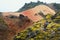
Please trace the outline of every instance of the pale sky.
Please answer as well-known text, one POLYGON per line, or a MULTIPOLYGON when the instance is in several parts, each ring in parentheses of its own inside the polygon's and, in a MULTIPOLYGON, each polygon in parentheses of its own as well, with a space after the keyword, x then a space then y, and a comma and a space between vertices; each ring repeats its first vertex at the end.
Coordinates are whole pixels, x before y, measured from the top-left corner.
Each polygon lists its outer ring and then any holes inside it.
MULTIPOLYGON (((0 12, 12 12, 16 11, 20 8, 26 3, 28 3, 32 1, 33 2, 37 2, 38 0, 0 0, 0 12)), ((39 0, 40 1, 50 3, 60 3, 60 0, 39 0)))

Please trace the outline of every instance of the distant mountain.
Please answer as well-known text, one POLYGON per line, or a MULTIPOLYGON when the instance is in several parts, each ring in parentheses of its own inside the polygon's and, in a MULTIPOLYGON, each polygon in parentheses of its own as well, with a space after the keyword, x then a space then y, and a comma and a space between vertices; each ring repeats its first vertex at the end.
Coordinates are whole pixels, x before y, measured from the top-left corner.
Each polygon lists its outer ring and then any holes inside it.
POLYGON ((39 5, 42 4, 46 5, 47 4, 39 1, 38 2, 34 2, 26 3, 25 4, 22 8, 17 11, 17 12, 21 12, 31 8, 35 8, 34 7, 39 5))
POLYGON ((60 4, 54 3, 53 2, 53 6, 54 6, 56 10, 60 10, 60 4))
POLYGON ((56 11, 59 11, 60 9, 60 4, 56 3, 52 3, 47 5, 48 6, 56 11))
POLYGON ((58 10, 60 10, 60 4, 56 3, 53 3, 49 4, 38 1, 36 2, 25 3, 25 4, 22 8, 17 11, 17 12, 21 12, 31 8, 35 8, 33 7, 43 4, 48 6, 53 9, 57 11, 58 10))

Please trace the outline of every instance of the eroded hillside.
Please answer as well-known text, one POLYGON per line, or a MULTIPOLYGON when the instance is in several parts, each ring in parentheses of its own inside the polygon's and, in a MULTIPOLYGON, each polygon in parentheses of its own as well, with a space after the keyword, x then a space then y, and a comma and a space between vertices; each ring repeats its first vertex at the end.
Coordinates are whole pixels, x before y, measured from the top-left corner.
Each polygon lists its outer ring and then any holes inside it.
POLYGON ((42 18, 39 14, 41 11, 44 15, 49 14, 54 15, 55 13, 55 11, 47 6, 45 5, 39 5, 35 7, 28 10, 26 10, 22 12, 14 12, 16 13, 11 12, 7 12, 3 13, 3 16, 7 16, 12 15, 19 16, 19 14, 23 14, 25 16, 29 16, 27 17, 33 21, 37 21, 43 18, 43 16, 42 18), (36 16, 36 14, 37 14, 37 15, 36 16))
MULTIPOLYGON (((43 19, 42 15, 38 15, 42 13, 45 15, 48 14, 54 15, 55 13, 56 12, 47 6, 45 5, 40 5, 38 6, 37 6, 31 9, 23 11, 24 12, 17 12, 19 13, 15 12, 4 12, 2 13, 4 21, 7 25, 8 26, 8 30, 7 33, 8 31, 7 35, 6 40, 13 40, 13 36, 15 35, 22 30, 23 30, 32 25, 33 25, 33 22, 36 22, 42 19, 43 19)), ((4 38, 3 40, 5 40, 4 38)))

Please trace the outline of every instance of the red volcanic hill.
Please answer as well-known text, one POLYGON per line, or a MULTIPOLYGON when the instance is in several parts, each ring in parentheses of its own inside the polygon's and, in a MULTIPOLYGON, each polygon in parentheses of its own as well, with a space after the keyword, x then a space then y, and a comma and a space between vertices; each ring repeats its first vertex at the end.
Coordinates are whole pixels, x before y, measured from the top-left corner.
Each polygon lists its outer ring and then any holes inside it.
POLYGON ((37 6, 33 8, 22 12, 23 15, 28 16, 31 20, 35 22, 40 20, 41 18, 42 20, 42 16, 38 15, 35 16, 35 14, 39 14, 37 13, 42 12, 44 15, 49 14, 54 15, 55 13, 55 11, 47 6, 45 5, 40 5, 38 6, 37 6))
POLYGON ((26 29, 29 26, 33 24, 33 22, 36 22, 44 18, 42 16, 38 15, 39 12, 42 12, 45 16, 46 14, 51 14, 51 15, 54 15, 55 14, 55 11, 50 8, 48 6, 45 5, 40 5, 33 8, 22 12, 18 12, 18 13, 17 12, 4 12, 4 13, 2 13, 3 15, 4 20, 8 26, 8 28, 9 30, 8 30, 9 32, 7 34, 8 39, 5 40, 12 40, 12 36, 13 36, 22 30, 26 29), (22 18, 23 20, 20 19, 19 18, 10 18, 8 16, 13 15, 13 16, 16 16, 19 17, 21 14, 24 15, 23 18, 22 18), (37 15, 36 14, 37 14, 37 15), (22 25, 22 26, 21 26, 22 25))
POLYGON ((11 14, 12 15, 19 16, 19 14, 22 14, 29 17, 32 21, 37 21, 43 18, 39 15, 35 16, 35 14, 39 14, 37 13, 42 12, 44 15, 49 14, 54 15, 55 13, 55 11, 47 6, 45 5, 40 5, 38 6, 37 6, 28 10, 21 12, 17 12, 19 13, 15 12, 15 13, 11 12, 7 12, 3 13, 3 16, 6 16, 11 14))

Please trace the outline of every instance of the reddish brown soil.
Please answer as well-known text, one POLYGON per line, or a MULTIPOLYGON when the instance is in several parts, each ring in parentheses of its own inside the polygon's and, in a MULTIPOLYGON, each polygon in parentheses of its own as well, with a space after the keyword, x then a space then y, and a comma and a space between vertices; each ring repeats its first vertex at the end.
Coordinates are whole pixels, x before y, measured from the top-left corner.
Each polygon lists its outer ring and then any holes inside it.
MULTIPOLYGON (((32 24, 32 21, 31 22, 27 22, 22 27, 18 26, 18 22, 14 22, 14 20, 11 19, 6 17, 4 17, 4 20, 8 26, 8 30, 7 30, 7 36, 5 36, 6 37, 6 40, 13 40, 14 35, 16 35, 18 33, 23 30, 25 29, 32 24)), ((5 40, 4 38, 3 40, 5 40)), ((6 35, 6 34, 5 34, 6 35)))

